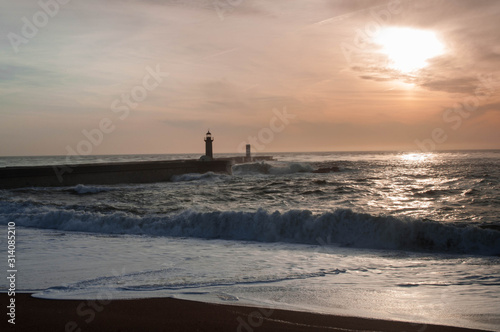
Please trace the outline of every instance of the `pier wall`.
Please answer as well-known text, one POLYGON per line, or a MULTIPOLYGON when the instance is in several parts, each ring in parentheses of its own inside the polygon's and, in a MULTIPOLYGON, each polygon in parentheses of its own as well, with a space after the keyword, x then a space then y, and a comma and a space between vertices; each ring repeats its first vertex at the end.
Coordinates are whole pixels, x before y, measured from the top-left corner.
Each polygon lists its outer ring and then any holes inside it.
POLYGON ((0 168, 0 189, 31 187, 51 187, 98 184, 104 185, 109 184, 132 183, 148 183, 168 181, 175 175, 180 175, 190 173, 204 173, 209 172, 231 174, 231 167, 234 162, 230 160, 201 161, 197 160, 177 160, 173 161, 135 162, 65 165, 21 167, 12 167, 0 168))

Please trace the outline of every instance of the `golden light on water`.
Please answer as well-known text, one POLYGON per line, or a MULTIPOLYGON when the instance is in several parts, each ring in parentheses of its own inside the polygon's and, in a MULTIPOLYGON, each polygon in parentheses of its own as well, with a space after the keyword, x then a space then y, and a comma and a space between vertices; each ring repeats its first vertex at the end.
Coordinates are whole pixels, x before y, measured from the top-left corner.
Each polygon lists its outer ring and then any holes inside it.
POLYGON ((400 158, 406 161, 410 161, 409 162, 413 161, 417 162, 416 161, 422 162, 420 161, 427 161, 435 157, 433 153, 407 153, 402 155, 401 154, 400 158))
POLYGON ((382 46, 382 52, 386 54, 390 61, 390 67, 399 71, 407 73, 412 72, 425 67, 428 59, 438 56, 444 52, 444 45, 439 41, 434 32, 409 28, 399 28, 393 27, 382 30, 374 40, 378 44, 382 46))

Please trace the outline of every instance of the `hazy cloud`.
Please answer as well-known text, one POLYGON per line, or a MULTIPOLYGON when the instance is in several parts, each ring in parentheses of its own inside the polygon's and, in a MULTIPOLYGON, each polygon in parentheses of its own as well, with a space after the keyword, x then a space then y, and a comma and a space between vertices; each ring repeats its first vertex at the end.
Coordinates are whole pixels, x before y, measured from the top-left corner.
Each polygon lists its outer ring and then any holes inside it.
MULTIPOLYGON (((375 13, 388 9, 391 1, 265 0, 234 2, 220 13, 210 0, 148 0, 72 1, 61 7, 59 12, 15 53, 8 37, 9 32, 21 35, 25 18, 30 19, 41 9, 36 1, 16 1, 0 0, 3 9, 0 18, 0 131, 9 132, 9 140, 15 141, 15 125, 25 141, 51 142, 38 149, 41 154, 65 154, 64 146, 81 140, 81 131, 95 126, 101 118, 116 116, 109 106, 142 82, 146 67, 159 65, 169 76, 134 109, 126 121, 118 122, 116 132, 94 153, 110 153, 127 146, 137 147, 142 142, 159 142, 157 146, 147 146, 150 152, 155 149, 160 153, 185 151, 200 144, 198 135, 181 139, 183 129, 203 130, 215 124, 230 142, 240 141, 269 123, 273 108, 286 107, 297 116, 297 121, 278 136, 271 146, 274 150, 286 150, 289 143, 301 149, 366 149, 362 142, 369 142, 372 149, 412 148, 414 139, 428 134, 428 123, 439 125, 442 109, 450 106, 462 97, 476 92, 479 74, 493 73, 493 80, 500 80, 500 4, 496 1, 404 0, 383 26, 402 26, 433 30, 446 47, 446 53, 433 59, 418 73, 404 74, 389 67, 388 58, 372 40, 356 39, 357 33, 376 21, 375 13), (23 129, 32 127, 22 115, 30 113, 45 119, 44 125, 60 138, 56 143, 42 138, 48 131, 23 129), (343 44, 354 45, 349 61, 342 50, 343 44), (164 151, 163 141, 180 143, 169 145, 176 151, 164 151)), ((498 112, 494 111, 499 99, 492 93, 475 114, 492 117, 488 122, 495 123, 498 112)), ((19 154, 25 154, 27 143, 19 146, 19 154)), ((232 153, 234 144, 227 143, 226 150, 232 153)))

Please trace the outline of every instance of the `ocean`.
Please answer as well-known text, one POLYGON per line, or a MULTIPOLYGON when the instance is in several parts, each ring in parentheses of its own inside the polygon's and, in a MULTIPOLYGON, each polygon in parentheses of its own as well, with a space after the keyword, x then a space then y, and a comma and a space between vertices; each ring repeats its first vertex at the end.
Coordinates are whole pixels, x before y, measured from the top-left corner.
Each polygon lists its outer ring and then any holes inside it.
MULTIPOLYGON (((168 297, 218 303, 258 306, 354 316, 412 321, 423 327, 430 323, 500 331, 500 150, 420 153, 382 152, 275 153, 275 161, 235 165, 232 175, 208 173, 177 176, 171 182, 147 184, 81 185, 70 187, 0 190, 0 252, 7 262, 7 224, 16 223, 16 291, 35 293, 36 297, 51 299, 110 299, 168 297), (336 170, 328 173, 315 173, 320 168, 336 170)), ((195 155, 72 156, 71 163, 82 163, 199 158, 195 155)), ((65 157, 1 157, 0 166, 65 164, 65 157)), ((7 279, 2 277, 0 290, 6 292, 9 287, 7 279)))

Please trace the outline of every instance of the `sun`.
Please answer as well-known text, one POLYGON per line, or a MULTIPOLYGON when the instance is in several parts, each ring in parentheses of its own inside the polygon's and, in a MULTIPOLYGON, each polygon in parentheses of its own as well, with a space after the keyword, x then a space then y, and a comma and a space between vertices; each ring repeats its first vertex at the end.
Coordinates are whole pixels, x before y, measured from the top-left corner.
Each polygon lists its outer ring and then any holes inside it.
POLYGON ((381 30, 379 34, 374 38, 374 42, 382 46, 382 52, 386 54, 390 61, 389 67, 407 73, 416 71, 428 65, 427 60, 442 54, 444 51, 444 46, 432 31, 409 28, 399 28, 393 27, 381 30))

